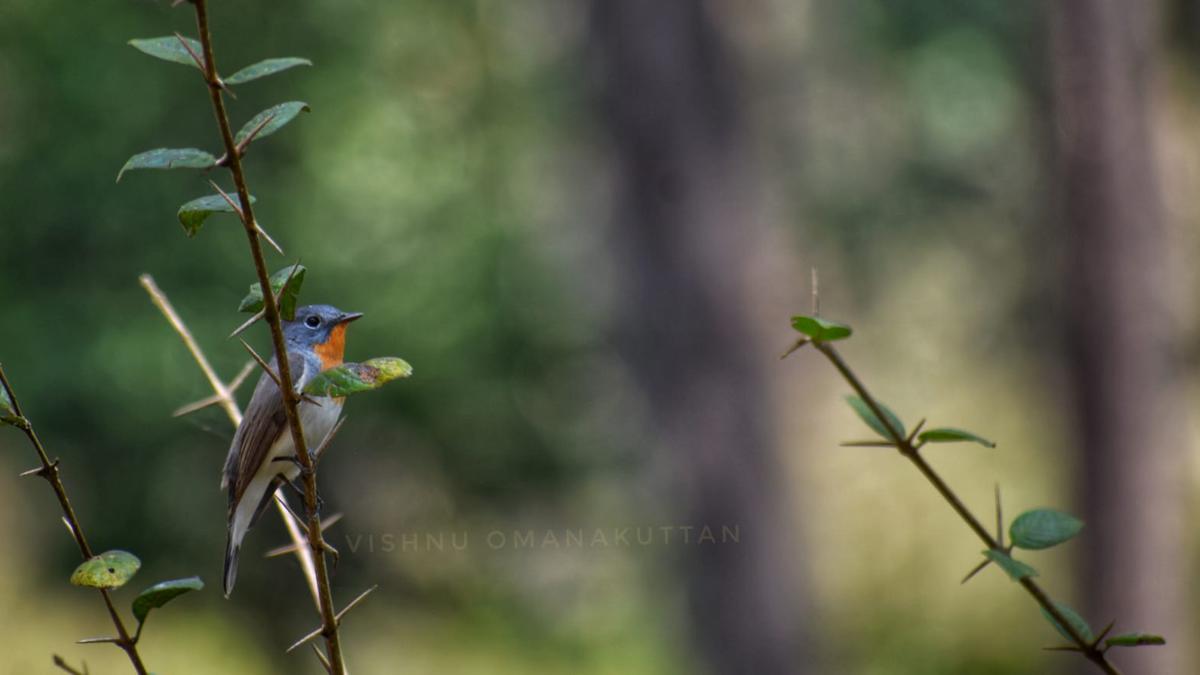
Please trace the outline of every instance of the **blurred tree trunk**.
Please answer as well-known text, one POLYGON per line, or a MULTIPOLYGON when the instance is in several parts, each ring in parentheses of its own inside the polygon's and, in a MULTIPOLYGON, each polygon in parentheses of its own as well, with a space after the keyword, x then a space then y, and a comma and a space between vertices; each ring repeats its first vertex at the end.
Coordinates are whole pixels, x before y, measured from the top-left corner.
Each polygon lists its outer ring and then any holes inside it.
POLYGON ((1154 2, 1119 0, 1060 0, 1049 5, 1054 73, 1054 114, 1062 220, 1065 230, 1066 360, 1073 392, 1081 495, 1086 529, 1082 538, 1082 590, 1091 600, 1082 608, 1095 628, 1117 618, 1117 630, 1164 631, 1174 647, 1115 651, 1114 659, 1134 673, 1182 673, 1179 654, 1194 636, 1184 633, 1183 604, 1191 587, 1182 578, 1182 481, 1187 460, 1170 364, 1166 235, 1153 152, 1151 105, 1158 23, 1154 2))
POLYGON ((592 6, 591 45, 605 119, 610 134, 619 202, 612 224, 614 254, 623 281, 619 338, 648 395, 659 444, 665 451, 663 478, 679 518, 696 527, 740 526, 741 539, 736 545, 679 546, 672 551, 680 556, 694 638, 703 660, 716 673, 792 674, 805 672, 806 657, 799 643, 797 581, 803 563, 789 557, 791 535, 780 517, 781 488, 770 426, 772 409, 763 369, 773 364, 774 345, 764 349, 754 330, 752 269, 761 239, 744 168, 733 65, 708 3, 697 0, 595 0, 592 6))

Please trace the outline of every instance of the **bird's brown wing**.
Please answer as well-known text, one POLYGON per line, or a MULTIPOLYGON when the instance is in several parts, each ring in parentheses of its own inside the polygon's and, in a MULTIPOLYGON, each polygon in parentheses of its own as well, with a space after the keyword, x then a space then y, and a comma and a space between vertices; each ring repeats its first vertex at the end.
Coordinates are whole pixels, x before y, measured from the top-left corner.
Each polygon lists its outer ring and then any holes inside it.
MULTIPOLYGON (((230 509, 234 508, 241 499, 246 489, 266 458, 272 446, 286 427, 287 422, 280 390, 271 377, 264 373, 259 379, 246 410, 246 414, 235 435, 224 467, 222 487, 228 487, 230 509)), ((299 390, 310 377, 305 359, 299 354, 289 353, 290 372, 299 390)), ((275 359, 269 364, 275 369, 275 359)))

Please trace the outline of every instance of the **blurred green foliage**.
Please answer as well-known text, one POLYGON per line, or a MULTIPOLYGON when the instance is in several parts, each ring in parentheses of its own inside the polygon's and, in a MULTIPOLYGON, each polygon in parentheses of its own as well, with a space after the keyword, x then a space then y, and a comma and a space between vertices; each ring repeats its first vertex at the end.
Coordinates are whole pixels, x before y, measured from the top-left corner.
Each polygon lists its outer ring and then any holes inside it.
MULTIPOLYGON (((348 360, 395 352, 416 366, 413 379, 348 403, 348 422, 321 468, 326 509, 348 514, 329 536, 343 551, 334 583, 341 603, 376 581, 383 587, 346 621, 348 663, 362 672, 517 673, 694 673, 671 549, 490 550, 483 537, 490 531, 662 523, 667 517, 647 475, 664 469, 645 442, 643 401, 605 335, 615 306, 604 249, 610 167, 589 94, 585 8, 578 3, 445 0, 310 0, 291 3, 212 3, 217 59, 225 74, 270 57, 301 56, 315 64, 238 86, 230 109, 237 126, 277 102, 303 99, 313 109, 249 152, 248 176, 260 221, 289 255, 268 253, 272 270, 301 259, 310 271, 301 298, 367 314, 349 330, 348 360), (355 538, 462 530, 475 537, 467 552, 350 550, 355 538)), ((1043 469, 1014 490, 1038 496, 1062 478, 1054 424, 1025 329, 1047 302, 1047 266, 1021 262, 1044 243, 1043 69, 1037 3, 856 0, 772 1, 745 8, 733 2, 720 14, 747 68, 746 108, 780 227, 797 242, 792 266, 821 265, 824 296, 867 334, 855 345, 887 400, 934 399, 933 381, 953 392, 931 414, 985 429, 1013 451, 984 460, 1003 476, 1024 473, 1033 456, 1043 469)), ((163 146, 219 149, 201 79, 191 70, 149 59, 125 44, 132 38, 195 32, 188 12, 159 2, 71 4, 9 0, 0 5, 0 197, 5 220, 0 248, 0 357, 51 452, 63 458, 63 477, 92 541, 138 553, 147 579, 217 576, 226 514, 217 476, 233 430, 217 409, 173 420, 173 408, 211 393, 186 351, 135 282, 141 272, 153 273, 225 378, 246 361, 240 346, 226 339, 253 273, 242 232, 231 217, 215 218, 191 240, 175 225, 179 205, 209 191, 203 172, 133 172, 114 185, 115 172, 134 153, 163 146)), ((812 572, 814 629, 833 671, 873 675, 1046 672, 1055 662, 1024 647, 1050 636, 999 574, 961 590, 952 583, 978 555, 972 545, 930 561, 935 542, 963 541, 964 535, 901 469, 881 468, 875 455, 823 452, 861 427, 835 403, 798 408, 795 398, 773 413, 792 439, 783 449, 812 548, 796 570, 812 572), (924 514, 902 528, 875 524, 875 513, 907 509, 924 514)), ((0 585, 0 643, 9 673, 45 672, 52 651, 89 661, 93 672, 121 672, 120 655, 70 647, 70 641, 105 629, 90 599, 61 583, 77 562, 43 485, 12 477, 31 463, 19 434, 5 433, 0 441, 0 551, 18 574, 0 585)), ((233 601, 206 591, 159 617, 143 656, 160 673, 317 673, 311 656, 279 652, 316 622, 294 562, 248 554, 233 601)), ((248 538, 260 551, 283 542, 280 528, 268 518, 248 538)), ((976 474, 979 460, 962 454, 944 459, 949 481, 976 474)), ((783 348, 790 332, 785 321, 767 328, 783 348)), ((250 339, 262 354, 268 343, 258 326, 250 339)), ((988 503, 990 482, 966 497, 988 503)))

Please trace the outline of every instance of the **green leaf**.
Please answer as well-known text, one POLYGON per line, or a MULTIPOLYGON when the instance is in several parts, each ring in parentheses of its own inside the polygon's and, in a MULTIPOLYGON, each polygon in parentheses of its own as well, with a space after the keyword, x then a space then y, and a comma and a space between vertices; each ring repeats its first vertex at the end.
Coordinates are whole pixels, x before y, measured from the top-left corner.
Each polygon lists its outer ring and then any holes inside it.
POLYGON ((409 377, 413 370, 408 363, 398 357, 381 357, 368 360, 362 363, 345 363, 318 374, 305 388, 305 393, 320 396, 341 397, 360 392, 373 390, 394 379, 409 377))
POLYGON ((261 61, 246 67, 224 79, 225 84, 237 85, 277 73, 295 67, 303 65, 312 66, 312 62, 308 59, 295 57, 287 57, 283 58, 272 58, 261 61))
POLYGON ((1083 522, 1071 515, 1051 509, 1036 509, 1022 513, 1010 524, 1010 535, 1012 543, 1019 548, 1034 550, 1045 549, 1062 543, 1077 535, 1083 528, 1083 522))
MULTIPOLYGON (((1081 616, 1068 606, 1059 602, 1055 602, 1054 605, 1067 621, 1074 627, 1076 631, 1085 641, 1090 642, 1095 638, 1090 627, 1087 623, 1081 616)), ((1069 640, 1073 640, 1070 635, 1043 607, 1041 610, 1043 615, 1058 631, 1062 636, 1069 640)))
POLYGON ((238 132, 235 138, 235 142, 240 145, 260 124, 264 124, 259 132, 254 136, 254 141, 274 133, 294 119, 301 112, 307 112, 312 111, 306 102, 293 101, 275 105, 259 113, 249 120, 238 132))
POLYGON ((151 609, 160 608, 175 598, 190 591, 203 589, 204 585, 200 577, 193 577, 160 582, 142 591, 133 601, 132 610, 139 623, 143 623, 151 609))
MULTIPOLYGON (((271 275, 270 282, 273 294, 279 296, 279 310, 282 317, 289 321, 294 320, 299 293, 305 277, 306 269, 303 265, 296 264, 277 271, 271 275), (279 295, 282 288, 284 293, 279 295), (286 282, 287 288, 283 289, 286 282)), ((241 302, 238 309, 240 312, 255 313, 263 309, 264 299, 260 284, 256 282, 250 286, 248 295, 241 302)))
MULTIPOLYGON (((866 402, 858 396, 847 396, 846 400, 864 422, 873 430, 888 441, 893 439, 884 422, 878 419, 866 402)), ((881 411, 902 438, 905 434, 905 428, 898 416, 886 406, 880 402, 876 401, 881 411)))
POLYGON ((164 169, 187 168, 201 169, 210 168, 216 165, 217 160, 212 154, 196 148, 159 148, 137 154, 131 157, 120 170, 117 177, 118 183, 126 171, 137 169, 164 169))
POLYGON ((971 432, 955 428, 945 427, 940 427, 927 430, 919 434, 918 439, 923 442, 943 443, 948 442, 975 442, 990 448, 994 448, 996 444, 971 432))
MULTIPOLYGON (((172 62, 199 67, 195 60, 176 36, 164 36, 164 37, 130 40, 128 44, 148 55, 161 59, 172 62)), ((192 38, 183 38, 203 63, 204 58, 202 46, 200 42, 192 38)))
POLYGON ((5 388, 0 383, 0 423, 8 424, 20 428, 25 428, 27 422, 22 418, 17 415, 5 388))
POLYGON ((843 324, 829 321, 816 317, 802 315, 792 317, 792 324, 794 329, 816 341, 833 341, 847 338, 853 333, 850 326, 843 324))
POLYGON ((80 564, 74 571, 70 579, 73 585, 96 588, 113 589, 121 587, 135 575, 141 564, 140 560, 132 554, 122 550, 113 550, 98 555, 80 564))
POLYGON ((1031 566, 1015 559, 1003 551, 993 549, 989 549, 982 552, 985 556, 994 562, 1008 574, 1013 581, 1018 581, 1023 578, 1037 576, 1037 571, 1031 566))
MULTIPOLYGON (((216 194, 194 199, 181 206, 178 212, 178 218, 188 237, 194 237, 208 217, 215 213, 235 213, 234 209, 223 196, 216 194)), ((237 194, 231 194, 230 199, 241 208, 241 202, 237 194)), ((250 195, 250 204, 256 203, 256 198, 250 195)))
POLYGON ((1105 640, 1106 645, 1110 647, 1119 646, 1134 646, 1163 645, 1167 644, 1164 637, 1156 635, 1141 633, 1131 633, 1110 637, 1105 640))

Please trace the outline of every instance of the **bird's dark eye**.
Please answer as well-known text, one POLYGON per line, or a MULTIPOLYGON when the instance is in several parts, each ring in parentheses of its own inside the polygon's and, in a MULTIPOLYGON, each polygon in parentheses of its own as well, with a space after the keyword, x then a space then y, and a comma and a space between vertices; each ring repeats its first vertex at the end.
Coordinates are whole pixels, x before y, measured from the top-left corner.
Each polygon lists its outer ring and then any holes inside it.
POLYGON ((311 328, 316 328, 320 326, 321 322, 320 318, 316 316, 309 316, 305 321, 306 325, 311 328))

